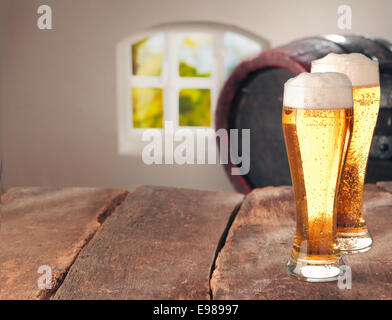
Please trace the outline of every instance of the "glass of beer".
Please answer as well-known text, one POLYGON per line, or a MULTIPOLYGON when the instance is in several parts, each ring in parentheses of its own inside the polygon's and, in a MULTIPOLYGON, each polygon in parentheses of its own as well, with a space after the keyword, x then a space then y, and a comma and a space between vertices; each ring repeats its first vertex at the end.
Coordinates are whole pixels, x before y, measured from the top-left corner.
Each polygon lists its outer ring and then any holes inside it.
POLYGON ((353 130, 343 171, 341 184, 338 199, 337 230, 339 247, 342 253, 354 253, 369 251, 372 245, 372 238, 368 231, 364 216, 363 203, 363 196, 365 176, 370 148, 380 106, 380 92, 378 63, 359 53, 345 54, 330 53, 323 58, 312 62, 312 72, 338 72, 346 74, 351 80, 353 88, 353 130))
POLYGON ((312 282, 321 282, 337 280, 339 276, 343 276, 344 268, 339 267, 344 264, 338 247, 336 229, 337 208, 336 204, 338 188, 345 156, 347 149, 352 127, 352 83, 346 75, 339 73, 302 73, 296 77, 288 80, 284 87, 282 122, 296 204, 296 231, 291 256, 286 267, 288 275, 297 279, 312 282))

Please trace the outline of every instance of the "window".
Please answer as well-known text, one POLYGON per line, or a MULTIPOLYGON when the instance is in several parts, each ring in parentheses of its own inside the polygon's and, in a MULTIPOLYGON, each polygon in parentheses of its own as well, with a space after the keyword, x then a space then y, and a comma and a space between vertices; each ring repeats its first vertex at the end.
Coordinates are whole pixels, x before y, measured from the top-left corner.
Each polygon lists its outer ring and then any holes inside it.
POLYGON ((130 151, 137 143, 128 139, 140 135, 146 128, 163 129, 166 121, 172 121, 175 128, 185 127, 190 128, 213 127, 215 106, 219 92, 225 80, 240 61, 258 53, 267 47, 266 41, 242 31, 221 25, 208 24, 179 25, 175 24, 154 29, 144 34, 124 40, 118 46, 117 55, 119 92, 118 97, 119 103, 120 153, 130 151))

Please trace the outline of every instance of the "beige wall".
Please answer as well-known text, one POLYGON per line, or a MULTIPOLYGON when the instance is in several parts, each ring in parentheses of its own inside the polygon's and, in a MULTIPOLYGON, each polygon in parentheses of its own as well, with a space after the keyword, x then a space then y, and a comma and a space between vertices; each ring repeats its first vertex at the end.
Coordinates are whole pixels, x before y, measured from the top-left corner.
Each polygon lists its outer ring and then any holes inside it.
MULTIPOLYGON (((5 73, 3 72, 5 67, 4 51, 6 44, 7 33, 7 29, 8 21, 7 22, 8 3, 4 1, 0 3, 0 162, 3 158, 2 154, 3 150, 3 129, 2 122, 3 118, 2 113, 2 108, 3 104, 2 101, 5 95, 3 83, 5 80, 5 73)), ((2 191, 2 178, 0 175, 0 194, 2 191)))
POLYGON ((146 183, 210 189, 233 190, 220 165, 178 166, 145 166, 139 157, 117 155, 116 102, 116 45, 120 40, 137 32, 158 24, 183 21, 209 21, 235 25, 257 34, 270 41, 272 45, 278 45, 300 37, 337 32, 337 8, 339 4, 351 4, 353 11, 353 32, 366 33, 392 39, 390 16, 392 9, 392 1, 323 1, 203 0, 44 0, 0 0, 1 53, 0 58, 1 75, 0 90, 1 116, 0 120, 1 146, 6 169, 5 176, 6 187, 18 185, 71 185, 132 188, 137 184, 146 183), (45 3, 53 7, 53 31, 41 31, 36 27, 37 7, 45 3))

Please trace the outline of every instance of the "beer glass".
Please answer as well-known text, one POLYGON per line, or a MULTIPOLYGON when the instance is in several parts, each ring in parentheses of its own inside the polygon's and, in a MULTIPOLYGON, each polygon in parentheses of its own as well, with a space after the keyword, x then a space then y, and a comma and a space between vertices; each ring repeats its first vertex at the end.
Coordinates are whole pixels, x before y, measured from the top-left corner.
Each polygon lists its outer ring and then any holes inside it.
POLYGON ((346 54, 338 54, 332 53, 321 59, 312 62, 312 72, 338 72, 346 74, 351 80, 353 87, 353 130, 343 171, 341 185, 338 197, 337 230, 339 247, 342 253, 354 253, 369 251, 372 245, 372 238, 368 231, 364 216, 363 203, 363 194, 368 157, 380 106, 380 91, 378 63, 358 53, 346 54))
POLYGON ((296 231, 291 256, 286 267, 288 275, 301 280, 313 282, 322 282, 335 280, 342 275, 344 268, 339 268, 343 264, 337 244, 336 229, 336 205, 337 193, 343 164, 352 128, 352 86, 348 77, 340 73, 302 73, 296 77, 288 80, 284 87, 282 122, 296 205, 296 231))

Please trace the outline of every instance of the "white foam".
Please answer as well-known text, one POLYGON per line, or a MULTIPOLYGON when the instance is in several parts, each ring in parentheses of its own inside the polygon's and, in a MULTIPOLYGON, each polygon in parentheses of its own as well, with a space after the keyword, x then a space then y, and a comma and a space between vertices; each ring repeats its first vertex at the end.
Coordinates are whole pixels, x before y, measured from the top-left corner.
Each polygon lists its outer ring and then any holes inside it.
POLYGON ((304 72, 295 77, 288 80, 284 86, 284 90, 283 105, 286 107, 312 109, 333 109, 352 108, 353 104, 352 87, 350 79, 345 74, 333 72, 317 73, 308 73, 304 72))
POLYGON ((364 55, 359 53, 342 54, 330 53, 322 58, 312 62, 311 72, 338 72, 346 74, 351 80, 353 87, 359 87, 377 85, 379 84, 379 73, 378 62, 371 60, 364 55))

